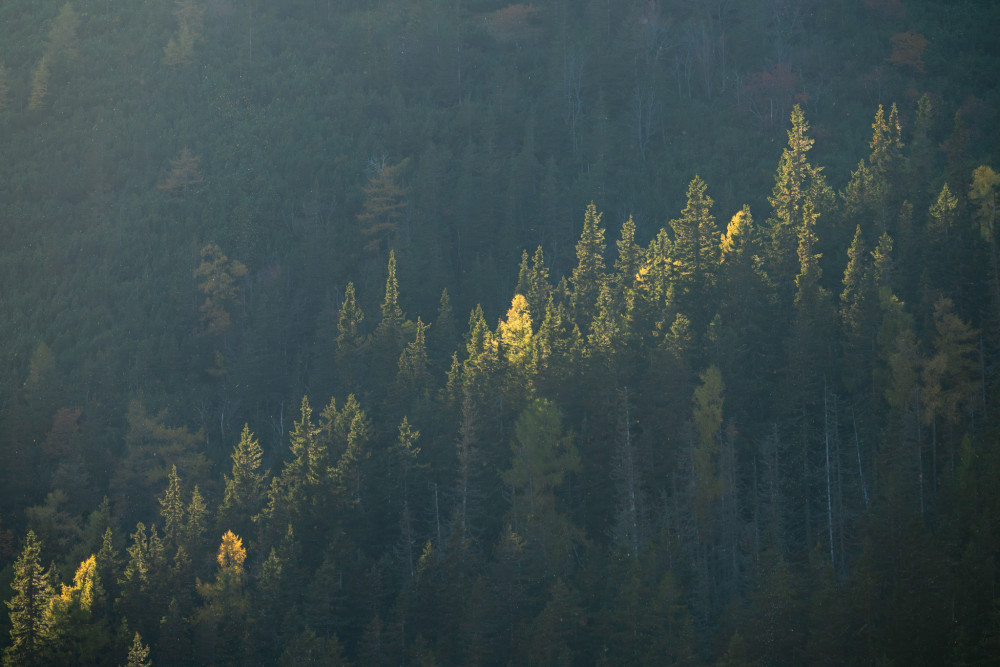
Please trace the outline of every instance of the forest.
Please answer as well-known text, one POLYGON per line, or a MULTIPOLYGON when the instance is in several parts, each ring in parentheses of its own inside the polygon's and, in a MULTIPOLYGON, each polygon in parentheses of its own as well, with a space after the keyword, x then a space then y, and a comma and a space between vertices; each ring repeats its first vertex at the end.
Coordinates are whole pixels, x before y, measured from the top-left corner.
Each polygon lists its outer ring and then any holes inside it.
POLYGON ((0 0, 0 600, 2 665, 992 665, 1000 654, 1000 219, 1000 4, 983 0, 640 0, 181 0, 157 3, 110 0, 0 0))

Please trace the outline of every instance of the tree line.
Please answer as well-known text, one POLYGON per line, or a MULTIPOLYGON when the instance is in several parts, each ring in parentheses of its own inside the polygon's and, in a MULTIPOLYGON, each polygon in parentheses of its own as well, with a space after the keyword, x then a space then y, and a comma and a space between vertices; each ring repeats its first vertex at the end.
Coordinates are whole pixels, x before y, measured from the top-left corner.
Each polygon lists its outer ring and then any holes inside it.
MULTIPOLYGON (((633 217, 623 218, 613 246, 606 239, 605 216, 593 202, 585 208, 572 269, 559 276, 542 247, 523 251, 509 308, 494 324, 477 304, 463 329, 444 289, 434 317, 410 319, 404 311, 391 225, 399 223, 393 167, 372 169, 359 224, 385 261, 383 297, 370 308, 350 281, 331 310, 296 409, 227 435, 228 457, 210 451, 205 433, 170 424, 167 410, 151 414, 140 393, 131 401, 103 500, 85 514, 71 504, 92 492, 72 449, 86 423, 78 409, 60 409, 34 457, 57 466, 44 503, 26 509, 28 530, 7 538, 10 626, 4 658, 8 664, 303 664, 617 664, 988 663, 998 641, 995 580, 997 446, 997 320, 1000 304, 996 249, 996 200, 1000 177, 986 165, 947 181, 931 169, 924 133, 933 102, 923 97, 906 133, 896 106, 877 108, 866 155, 838 192, 810 155, 814 142, 803 109, 795 104, 765 214, 743 206, 722 226, 706 180, 690 179, 683 208, 643 246, 633 217), (276 429, 280 448, 263 447, 260 428, 276 429)), ((192 277, 203 304, 193 309, 203 374, 224 390, 253 312, 241 311, 247 267, 210 243, 192 277)), ((47 422, 54 401, 52 352, 36 348, 23 398, 47 422)))

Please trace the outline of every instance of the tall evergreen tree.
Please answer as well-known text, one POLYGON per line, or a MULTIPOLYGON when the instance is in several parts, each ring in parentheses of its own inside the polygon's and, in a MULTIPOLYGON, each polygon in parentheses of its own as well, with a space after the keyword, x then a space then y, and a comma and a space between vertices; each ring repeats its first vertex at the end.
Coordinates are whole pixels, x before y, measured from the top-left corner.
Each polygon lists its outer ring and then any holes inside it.
POLYGON ((671 256, 675 302, 678 310, 688 315, 698 330, 706 324, 711 315, 707 309, 711 307, 709 298, 715 284, 719 253, 719 241, 716 223, 711 211, 713 201, 706 193, 707 185, 698 175, 688 185, 687 201, 680 218, 670 221, 674 236, 671 256))
POLYGON ((175 548, 181 541, 185 516, 185 508, 182 497, 181 480, 174 465, 168 478, 168 486, 163 497, 159 501, 161 508, 160 513, 164 521, 164 536, 175 548))
POLYGON ((585 212, 583 229, 576 246, 577 265, 573 270, 570 281, 573 287, 571 299, 575 320, 579 323, 588 323, 592 320, 601 286, 606 280, 604 255, 606 247, 604 239, 604 229, 601 225, 602 214, 598 212, 592 201, 585 212))
POLYGON ((15 595, 5 603, 10 611, 10 644, 4 651, 4 667, 45 665, 45 653, 50 621, 47 613, 53 593, 50 574, 43 569, 40 561, 41 545, 33 531, 29 530, 20 555, 14 564, 14 578, 11 585, 15 595))
POLYGON ((832 196, 819 168, 811 166, 807 159, 807 154, 814 144, 814 140, 808 136, 809 125, 800 106, 795 104, 791 114, 791 129, 787 131, 788 146, 783 152, 775 178, 775 184, 769 201, 773 210, 768 222, 770 245, 768 257, 769 272, 781 291, 791 297, 794 279, 800 268, 796 255, 800 228, 803 223, 806 201, 811 199, 814 209, 822 206, 832 196))
POLYGON ((140 633, 136 632, 129 650, 125 667, 151 667, 152 663, 149 658, 150 651, 149 646, 143 643, 140 633))
POLYGON ((231 454, 232 465, 231 476, 224 476, 225 489, 223 501, 220 507, 220 515, 233 522, 242 526, 260 511, 264 494, 266 473, 261 470, 263 452, 257 439, 249 429, 249 425, 245 424, 238 443, 231 454))
POLYGON ((357 370, 358 356, 361 352, 364 344, 364 338, 361 331, 361 325, 364 320, 364 314, 356 299, 354 283, 349 281, 345 289, 344 299, 337 317, 337 333, 336 340, 337 360, 340 365, 345 366, 349 374, 348 377, 353 377, 350 371, 357 370))

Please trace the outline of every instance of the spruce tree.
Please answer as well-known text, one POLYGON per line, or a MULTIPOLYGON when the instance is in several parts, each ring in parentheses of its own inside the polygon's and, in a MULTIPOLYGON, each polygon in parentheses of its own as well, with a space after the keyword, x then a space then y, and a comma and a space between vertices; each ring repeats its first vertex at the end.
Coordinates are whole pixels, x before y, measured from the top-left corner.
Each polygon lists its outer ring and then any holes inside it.
POLYGON ((783 152, 775 179, 775 184, 769 201, 773 209, 772 215, 767 222, 770 234, 769 263, 769 273, 779 286, 786 286, 783 291, 790 297, 791 287, 800 267, 796 255, 799 233, 804 217, 806 200, 812 201, 814 209, 824 205, 831 195, 819 168, 811 166, 806 157, 814 142, 808 135, 809 126, 799 105, 795 105, 791 114, 791 128, 788 132, 788 146, 783 152))
POLYGON ((604 256, 605 250, 604 229, 601 225, 602 214, 598 212, 592 201, 586 209, 583 229, 576 246, 577 265, 572 271, 571 282, 573 287, 571 300, 576 321, 580 323, 589 323, 593 316, 601 286, 606 281, 604 256))
POLYGON ((249 429, 249 425, 245 424, 239 442, 231 453, 232 467, 232 477, 224 476, 225 488, 223 502, 219 510, 222 515, 243 524, 260 510, 264 488, 265 473, 261 471, 261 465, 263 452, 257 439, 249 429))
POLYGON ((149 655, 150 651, 149 646, 143 643, 140 633, 136 632, 129 650, 127 660, 125 667, 151 667, 152 663, 149 659, 149 655))
POLYGON ((40 560, 41 545, 34 532, 29 529, 20 555, 14 564, 14 578, 11 586, 15 593, 13 597, 5 603, 10 611, 10 644, 4 651, 4 667, 44 665, 46 644, 49 631, 48 607, 54 594, 49 573, 42 568, 40 560))
POLYGON ((168 477, 168 486, 163 497, 159 501, 161 507, 160 513, 164 521, 164 537, 175 547, 181 542, 185 513, 185 509, 181 494, 181 481, 175 464, 168 477))

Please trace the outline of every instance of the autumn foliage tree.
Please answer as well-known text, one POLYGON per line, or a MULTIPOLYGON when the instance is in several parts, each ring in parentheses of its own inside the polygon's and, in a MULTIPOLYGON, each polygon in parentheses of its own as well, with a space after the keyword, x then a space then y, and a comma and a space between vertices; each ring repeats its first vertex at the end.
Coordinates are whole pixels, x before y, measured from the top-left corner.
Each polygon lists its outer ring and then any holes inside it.
POLYGON ((194 277, 200 280, 198 288, 206 297, 201 307, 203 332, 210 336, 217 336, 227 331, 231 320, 229 310, 240 295, 240 289, 235 281, 247 274, 247 268, 239 261, 229 259, 217 244, 211 243, 201 248, 201 263, 194 273, 194 277))

